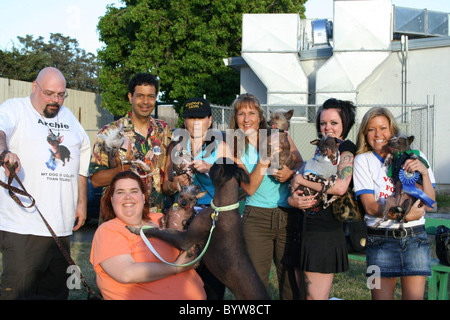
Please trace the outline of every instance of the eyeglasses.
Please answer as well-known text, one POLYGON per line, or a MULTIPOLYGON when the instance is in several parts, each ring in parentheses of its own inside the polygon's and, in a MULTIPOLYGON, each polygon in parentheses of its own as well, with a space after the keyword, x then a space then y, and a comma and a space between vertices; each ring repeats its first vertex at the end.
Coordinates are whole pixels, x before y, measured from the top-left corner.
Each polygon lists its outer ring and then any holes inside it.
POLYGON ((68 93, 66 92, 56 93, 52 91, 44 90, 41 88, 37 81, 36 82, 36 83, 38 87, 46 97, 50 98, 54 97, 58 99, 64 99, 68 97, 68 93))

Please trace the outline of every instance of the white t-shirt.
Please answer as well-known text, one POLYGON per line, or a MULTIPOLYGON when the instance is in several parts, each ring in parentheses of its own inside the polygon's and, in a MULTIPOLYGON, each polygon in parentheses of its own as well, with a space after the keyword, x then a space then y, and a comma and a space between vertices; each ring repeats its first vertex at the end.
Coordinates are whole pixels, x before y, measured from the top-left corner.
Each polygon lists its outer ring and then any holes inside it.
MULTIPOLYGON (((7 190, 0 187, 0 230, 22 234, 30 234, 42 236, 52 236, 37 211, 36 206, 58 236, 66 236, 72 234, 78 197, 78 183, 79 175, 88 176, 90 153, 90 142, 86 132, 70 110, 62 106, 57 116, 53 118, 44 118, 32 106, 30 97, 10 99, 0 105, 0 130, 6 134, 7 146, 10 151, 18 155, 22 166, 18 175, 28 193, 36 200, 36 205, 31 208, 23 208, 12 200, 7 190)), ((0 168, 0 178, 3 182, 7 182, 5 170, 0 168)), ((26 205, 30 204, 30 199, 19 195, 20 200, 26 205)), ((13 186, 19 187, 18 183, 14 180, 13 186)))
MULTIPOLYGON (((393 181, 387 174, 389 167, 384 165, 384 158, 374 152, 366 152, 366 153, 355 156, 354 165, 353 180, 355 193, 357 197, 362 194, 374 194, 376 201, 384 205, 387 196, 391 196, 394 191, 393 181)), ((394 220, 387 220, 380 225, 379 228, 399 228, 399 223, 394 220)), ((366 223, 369 227, 374 225, 378 221, 382 218, 376 218, 366 213, 365 218, 366 223)), ((421 219, 405 223, 403 227, 409 227, 418 225, 422 225, 426 222, 423 216, 421 219)), ((431 183, 435 186, 435 177, 430 167, 428 170, 431 183)), ((421 157, 426 160, 424 154, 420 153, 421 157)))

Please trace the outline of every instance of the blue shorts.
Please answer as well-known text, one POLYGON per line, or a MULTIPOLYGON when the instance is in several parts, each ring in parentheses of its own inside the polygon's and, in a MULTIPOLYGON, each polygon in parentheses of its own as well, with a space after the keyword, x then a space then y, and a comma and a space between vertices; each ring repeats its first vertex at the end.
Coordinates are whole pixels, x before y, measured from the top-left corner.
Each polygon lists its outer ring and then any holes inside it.
MULTIPOLYGON (((430 246, 428 237, 425 231, 403 238, 397 239, 393 237, 381 235, 373 235, 369 234, 367 238, 366 255, 367 267, 372 266, 371 271, 374 265, 380 273, 380 276, 385 278, 411 276, 431 276, 430 255, 430 246)), ((373 275, 368 272, 367 276, 373 275)))

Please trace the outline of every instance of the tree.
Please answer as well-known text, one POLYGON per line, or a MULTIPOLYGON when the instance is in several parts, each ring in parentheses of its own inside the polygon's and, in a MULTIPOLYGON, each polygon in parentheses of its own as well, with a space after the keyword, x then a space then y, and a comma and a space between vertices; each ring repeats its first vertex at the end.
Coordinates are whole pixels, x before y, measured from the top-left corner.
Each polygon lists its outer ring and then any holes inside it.
POLYGON ((41 35, 36 40, 30 34, 23 37, 17 37, 21 44, 21 48, 14 46, 11 51, 0 51, 0 76, 12 79, 27 81, 34 81, 38 73, 42 68, 50 66, 58 68, 64 75, 66 79, 66 84, 68 88, 94 92, 99 91, 98 82, 98 66, 96 56, 78 47, 78 41, 69 37, 66 37, 59 33, 50 34, 50 41, 46 43, 41 35))
POLYGON ((119 116, 124 115, 129 109, 127 98, 127 84, 131 76, 138 72, 151 72, 161 79, 161 101, 176 103, 177 112, 185 99, 206 95, 209 101, 219 104, 229 104, 239 92, 239 74, 224 65, 223 58, 240 55, 241 45, 242 13, 271 13, 292 12, 304 14, 304 0, 274 0, 268 1, 226 0, 122 0, 126 7, 119 8, 108 6, 106 15, 100 18, 98 26, 101 41, 105 42, 105 47, 98 52, 98 59, 100 67, 99 80, 102 91, 102 104, 113 114, 119 116))

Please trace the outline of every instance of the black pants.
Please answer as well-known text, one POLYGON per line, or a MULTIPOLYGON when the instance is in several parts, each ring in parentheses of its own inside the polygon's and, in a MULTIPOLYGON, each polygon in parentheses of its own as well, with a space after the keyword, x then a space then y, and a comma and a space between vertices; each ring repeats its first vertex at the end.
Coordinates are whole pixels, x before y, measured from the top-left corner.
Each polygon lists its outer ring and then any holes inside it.
MULTIPOLYGON (((0 247, 3 257, 3 271, 1 276, 0 293, 0 299, 5 300, 28 299, 53 299, 64 300, 68 298, 68 293, 67 280, 69 276, 67 269, 69 265, 52 237, 48 237, 29 235, 25 235, 0 231, 0 247)), ((70 236, 59 238, 70 253, 70 236)))

